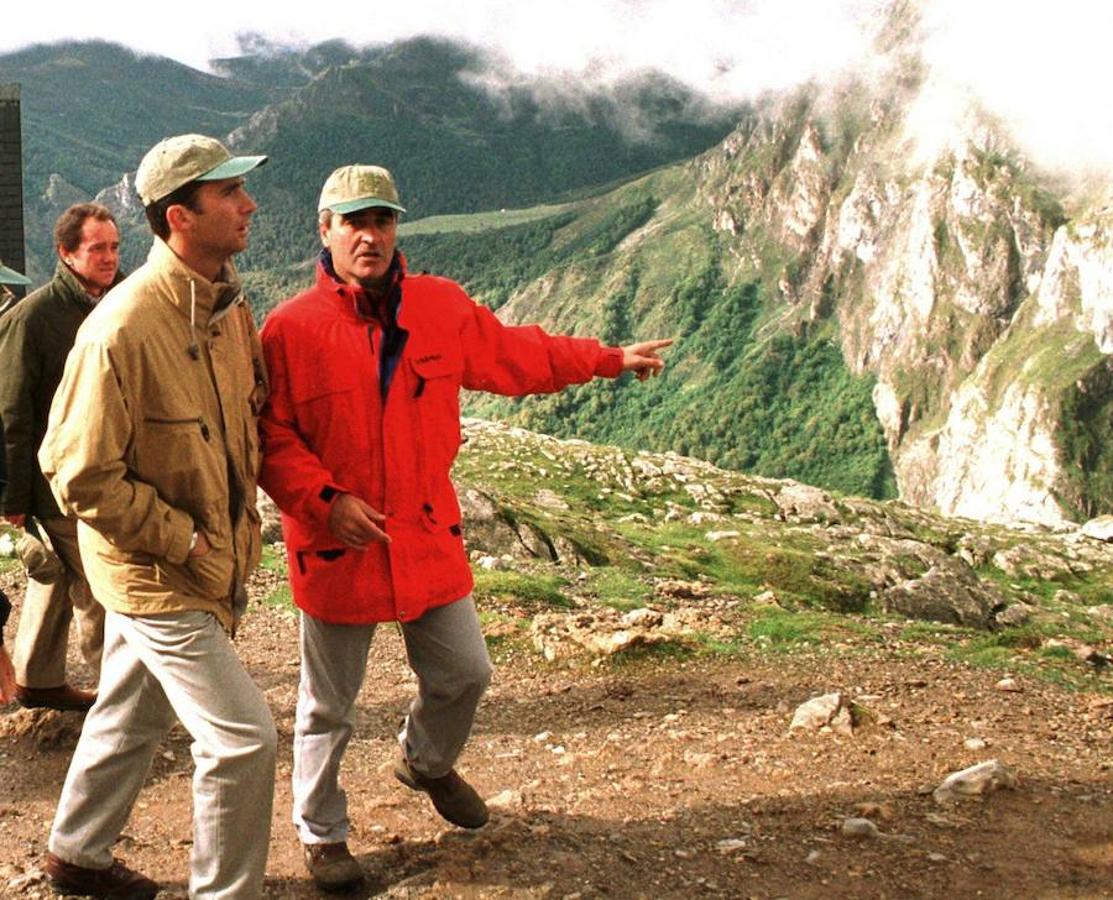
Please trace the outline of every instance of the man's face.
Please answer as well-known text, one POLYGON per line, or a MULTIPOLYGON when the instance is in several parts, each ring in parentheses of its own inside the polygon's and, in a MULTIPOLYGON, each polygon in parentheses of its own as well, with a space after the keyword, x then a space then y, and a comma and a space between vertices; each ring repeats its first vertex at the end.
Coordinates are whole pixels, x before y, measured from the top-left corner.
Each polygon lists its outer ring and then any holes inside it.
POLYGON ((79 244, 72 252, 59 247, 59 255, 93 296, 99 296, 112 285, 119 267, 119 237, 116 225, 110 221, 87 217, 81 227, 79 244))
POLYGON ((250 220, 257 206, 245 188, 245 182, 241 177, 202 183, 195 198, 198 211, 189 210, 188 227, 184 233, 193 250, 212 258, 226 259, 247 248, 250 229, 250 220))
POLYGON ((346 283, 355 285, 374 284, 385 277, 393 257, 395 247, 397 219, 394 210, 382 207, 372 207, 346 214, 333 213, 328 224, 319 226, 322 241, 331 253, 334 270, 339 278, 346 283))

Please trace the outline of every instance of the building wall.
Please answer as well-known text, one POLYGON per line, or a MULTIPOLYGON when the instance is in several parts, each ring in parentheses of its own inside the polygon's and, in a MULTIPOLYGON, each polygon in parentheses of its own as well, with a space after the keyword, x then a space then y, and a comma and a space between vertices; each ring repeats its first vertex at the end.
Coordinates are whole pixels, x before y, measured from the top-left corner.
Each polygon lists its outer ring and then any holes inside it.
POLYGON ((22 273, 26 271, 26 261, 24 241, 22 150, 20 110, 20 86, 16 84, 0 84, 0 259, 6 265, 22 273))

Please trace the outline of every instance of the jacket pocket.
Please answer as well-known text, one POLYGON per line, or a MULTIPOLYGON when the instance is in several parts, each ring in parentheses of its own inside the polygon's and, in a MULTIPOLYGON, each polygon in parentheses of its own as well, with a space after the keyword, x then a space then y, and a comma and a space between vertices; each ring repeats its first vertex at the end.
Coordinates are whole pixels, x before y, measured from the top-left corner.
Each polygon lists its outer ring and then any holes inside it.
POLYGON ((323 380, 313 382, 307 377, 300 378, 297 384, 291 383, 291 397, 297 426, 310 450, 321 459, 335 458, 337 449, 363 445, 367 441, 363 435, 368 412, 363 407, 363 392, 353 373, 332 371, 325 366, 313 372, 323 380))
POLYGON ((423 489, 422 502, 427 503, 442 494, 461 442, 459 393, 462 376, 462 362, 442 355, 410 357, 410 394, 409 401, 414 417, 414 434, 421 439, 420 450, 417 454, 419 483, 423 489))
POLYGON ((210 600, 221 601, 227 600, 231 595, 234 577, 234 558, 229 550, 214 548, 203 556, 187 558, 183 564, 175 564, 163 559, 156 563, 159 581, 174 591, 210 600))
POLYGON ((155 487, 164 501, 190 514, 196 520, 203 519, 201 513, 217 499, 227 495, 227 471, 222 447, 217 454, 213 444, 219 442, 219 436, 213 434, 211 424, 202 416, 176 417, 144 417, 142 430, 136 437, 135 454, 139 478, 155 487))
POLYGON ((231 596, 235 572, 234 567, 234 559, 231 553, 214 548, 202 556, 187 558, 186 567, 191 574, 202 596, 212 599, 225 599, 231 596))

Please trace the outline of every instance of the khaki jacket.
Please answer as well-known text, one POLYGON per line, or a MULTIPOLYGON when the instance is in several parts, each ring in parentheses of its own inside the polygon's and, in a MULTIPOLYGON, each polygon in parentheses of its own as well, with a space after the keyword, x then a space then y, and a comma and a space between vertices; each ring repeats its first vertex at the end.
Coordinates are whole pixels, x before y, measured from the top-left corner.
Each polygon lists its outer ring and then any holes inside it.
POLYGON ((78 531, 82 560, 94 596, 110 610, 139 615, 198 609, 214 613, 226 628, 232 629, 245 603, 244 583, 259 559, 261 542, 256 500, 259 454, 257 416, 266 395, 266 379, 258 333, 230 263, 218 283, 210 283, 180 261, 163 241, 156 239, 146 263, 98 303, 80 329, 52 407, 38 460, 62 509, 80 520, 78 531), (193 529, 203 532, 213 549, 202 557, 186 559, 193 529))

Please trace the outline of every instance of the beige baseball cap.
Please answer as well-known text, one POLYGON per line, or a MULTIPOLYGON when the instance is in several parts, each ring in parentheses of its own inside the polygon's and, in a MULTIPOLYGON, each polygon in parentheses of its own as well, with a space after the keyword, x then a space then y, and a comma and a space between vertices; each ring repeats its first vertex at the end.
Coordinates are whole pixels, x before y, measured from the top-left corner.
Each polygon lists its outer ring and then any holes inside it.
POLYGON ((333 171, 324 184, 317 211, 330 210, 341 215, 372 207, 383 207, 402 212, 406 211, 400 204, 400 198, 391 173, 383 167, 366 165, 347 165, 333 171))
POLYGON ((29 285, 31 280, 18 272, 0 263, 0 284, 29 285))
POLYGON ((187 134, 166 138, 154 146, 142 159, 136 173, 136 189, 144 207, 164 198, 191 181, 212 181, 238 177, 265 163, 268 156, 234 156, 219 140, 199 134, 187 134))

